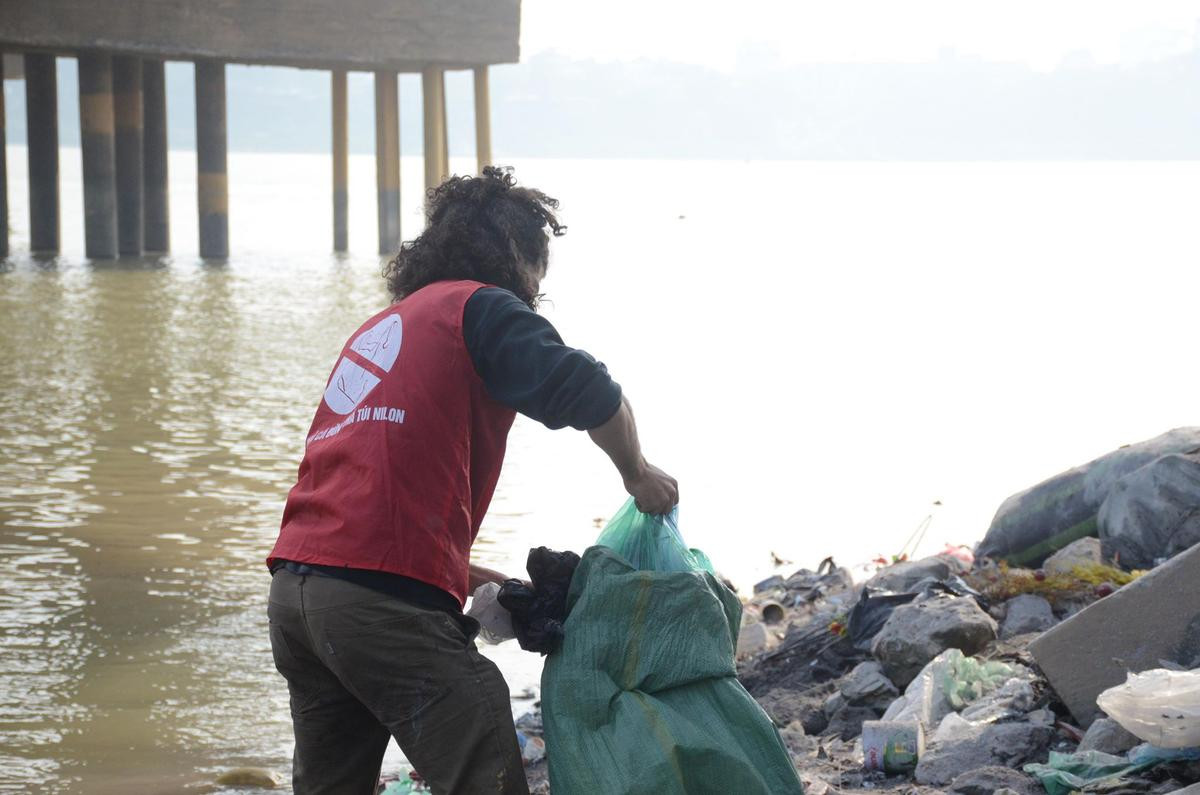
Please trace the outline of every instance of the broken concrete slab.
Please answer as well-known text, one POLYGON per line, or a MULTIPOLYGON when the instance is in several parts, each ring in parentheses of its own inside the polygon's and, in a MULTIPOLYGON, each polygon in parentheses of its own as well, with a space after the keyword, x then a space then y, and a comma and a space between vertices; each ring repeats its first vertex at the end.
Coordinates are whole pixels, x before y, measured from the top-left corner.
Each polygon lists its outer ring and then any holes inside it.
POLYGON ((1049 630, 1031 644, 1029 649, 1051 685, 1081 726, 1088 726, 1102 714, 1096 704, 1096 697, 1106 689, 1124 683, 1127 673, 1161 667, 1160 659, 1170 660, 1178 651, 1192 623, 1200 614, 1200 545, 1171 560, 1049 630))

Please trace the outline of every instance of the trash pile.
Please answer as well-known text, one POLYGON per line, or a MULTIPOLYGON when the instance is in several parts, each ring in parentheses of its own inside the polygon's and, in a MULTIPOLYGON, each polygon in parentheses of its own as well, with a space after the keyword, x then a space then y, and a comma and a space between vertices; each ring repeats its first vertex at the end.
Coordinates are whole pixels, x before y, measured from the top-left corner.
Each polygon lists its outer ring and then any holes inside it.
MULTIPOLYGON (((863 583, 828 558, 814 571, 803 569, 759 582, 732 621, 737 680, 771 718, 808 795, 862 792, 1061 795, 1074 792, 1169 793, 1200 783, 1200 428, 1184 428, 1110 454, 1012 497, 1002 505, 984 541, 974 550, 949 547, 937 556, 882 565, 863 583)), ((561 680, 542 692, 557 701, 546 713, 570 742, 548 738, 544 749, 552 767, 557 747, 574 760, 575 792, 594 774, 577 761, 602 749, 653 750, 619 775, 650 769, 658 791, 673 791, 654 759, 683 771, 703 762, 703 775, 724 771, 707 757, 716 747, 729 748, 740 764, 771 745, 760 738, 738 749, 740 727, 725 725, 717 710, 724 698, 705 684, 704 707, 681 702, 686 710, 713 710, 691 748, 667 754, 649 742, 630 743, 613 729, 623 719, 642 737, 639 709, 661 710, 674 721, 671 731, 685 737, 687 727, 671 713, 672 682, 661 674, 671 666, 648 663, 624 643, 585 643, 567 656, 551 653, 546 670, 561 680), (591 677, 615 688, 585 687, 586 665, 598 667, 591 677)), ((584 557, 588 576, 605 577, 590 619, 599 637, 608 611, 622 609, 628 616, 607 615, 610 626, 638 627, 648 656, 687 650, 685 642, 700 629, 663 642, 669 627, 688 620, 687 610, 652 620, 653 606, 670 604, 673 588, 663 580, 659 593, 628 558, 591 550, 584 557)), ((713 570, 707 559, 679 543, 668 547, 683 557, 675 571, 713 570)), ((723 613, 715 577, 693 597, 710 604, 714 627, 723 613)), ((699 655, 696 681, 721 681, 719 661, 699 655)), ((523 736, 542 738, 542 713, 537 709, 516 723, 523 736)), ((549 793, 545 762, 528 766, 532 793, 549 793)), ((572 645, 572 611, 564 624, 566 650, 572 645)), ((719 646, 713 634, 702 649, 719 646)), ((581 598, 572 582, 572 606, 581 598)))
POLYGON ((1200 429, 1180 429, 1063 474, 1005 502, 976 557, 960 547, 920 560, 885 565, 862 585, 828 559, 818 569, 764 579, 745 603, 738 649, 739 677, 780 728, 809 795, 856 792, 974 793, 1175 792, 1200 781, 1200 455, 1200 429))

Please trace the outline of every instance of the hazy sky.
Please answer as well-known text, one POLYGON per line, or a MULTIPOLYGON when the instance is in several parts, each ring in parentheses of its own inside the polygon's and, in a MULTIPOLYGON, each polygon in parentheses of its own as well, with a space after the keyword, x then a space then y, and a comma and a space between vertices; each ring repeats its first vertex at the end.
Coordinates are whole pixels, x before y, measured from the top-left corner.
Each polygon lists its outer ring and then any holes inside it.
POLYGON ((1067 59, 1089 58, 1099 63, 1135 63, 1180 53, 1195 47, 1200 0, 890 0, 606 0, 523 0, 522 49, 524 58, 548 51, 601 60, 647 58, 705 64, 726 70, 746 62, 774 58, 784 63, 830 62, 927 61, 952 48, 960 55, 1026 63, 1037 69, 1052 69, 1067 59))

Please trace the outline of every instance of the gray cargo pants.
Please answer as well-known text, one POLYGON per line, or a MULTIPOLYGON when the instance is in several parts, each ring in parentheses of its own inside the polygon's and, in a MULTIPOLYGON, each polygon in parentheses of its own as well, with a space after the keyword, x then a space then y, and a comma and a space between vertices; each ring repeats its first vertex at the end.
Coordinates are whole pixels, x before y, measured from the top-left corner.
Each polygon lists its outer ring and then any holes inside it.
POLYGON ((496 666, 477 652, 473 640, 479 625, 471 618, 413 605, 375 590, 324 575, 298 575, 281 568, 273 575, 268 612, 274 664, 287 680, 296 741, 293 762, 293 784, 296 794, 374 795, 389 735, 395 738, 402 751, 435 793, 527 795, 528 791, 512 717, 507 686, 496 666))

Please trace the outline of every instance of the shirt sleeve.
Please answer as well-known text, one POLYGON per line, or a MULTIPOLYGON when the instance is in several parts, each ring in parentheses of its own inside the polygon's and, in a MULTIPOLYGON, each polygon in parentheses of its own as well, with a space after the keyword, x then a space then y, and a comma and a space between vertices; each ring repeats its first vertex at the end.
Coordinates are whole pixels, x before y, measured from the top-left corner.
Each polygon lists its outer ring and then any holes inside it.
POLYGON ((497 401, 554 429, 570 426, 583 431, 598 427, 615 415, 621 403, 622 389, 609 375, 606 367, 584 351, 566 346, 552 324, 531 309, 511 292, 497 287, 484 287, 475 292, 466 303, 463 320, 464 340, 474 366, 490 396, 497 401))

